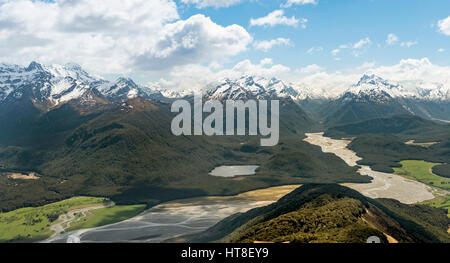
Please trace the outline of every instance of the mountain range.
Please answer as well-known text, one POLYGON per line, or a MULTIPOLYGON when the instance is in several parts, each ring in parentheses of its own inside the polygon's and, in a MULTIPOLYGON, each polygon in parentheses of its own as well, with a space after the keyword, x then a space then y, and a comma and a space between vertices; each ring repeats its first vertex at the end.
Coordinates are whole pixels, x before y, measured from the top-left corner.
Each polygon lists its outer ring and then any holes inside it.
MULTIPOLYGON (((227 99, 261 99, 276 98, 289 99, 299 105, 311 116, 327 126, 350 123, 399 114, 410 114, 433 120, 450 121, 450 87, 444 83, 430 83, 422 81, 405 81, 401 83, 387 80, 375 75, 363 75, 359 81, 353 85, 337 91, 329 92, 298 83, 287 83, 278 79, 247 75, 235 79, 227 78, 211 83, 205 87, 193 87, 193 90, 201 90, 206 98, 222 100, 227 99)), ((0 64, 0 105, 13 104, 19 100, 27 99, 36 107, 42 110, 47 110, 78 99, 81 104, 89 105, 110 102, 120 101, 139 97, 147 99, 166 100, 190 96, 192 91, 179 92, 153 86, 136 84, 131 78, 121 77, 114 81, 109 81, 97 76, 89 74, 78 65, 74 64, 58 65, 44 65, 34 62, 27 67, 21 67, 17 65, 0 64)))
MULTIPOLYGON (((323 154, 320 149, 300 140, 316 123, 289 94, 291 90, 280 81, 271 80, 262 85, 252 77, 248 77, 240 82, 243 87, 237 88, 235 82, 230 82, 229 90, 247 91, 238 98, 277 97, 280 101, 280 142, 276 147, 265 148, 259 146, 260 136, 174 136, 170 131, 171 121, 175 115, 170 109, 171 98, 164 97, 162 92, 149 89, 127 78, 121 78, 113 82, 88 74, 77 65, 49 66, 32 63, 27 68, 2 65, 0 74, 2 95, 0 103, 0 171, 27 172, 33 171, 40 175, 40 179, 33 181, 13 181, 4 176, 0 176, 0 210, 9 210, 25 206, 33 206, 78 195, 98 195, 108 197, 118 204, 145 203, 152 205, 168 200, 205 195, 227 195, 276 185, 303 182, 368 182, 370 177, 358 175, 355 168, 349 167, 336 156, 323 154), (210 176, 209 172, 219 164, 226 163, 238 164, 255 163, 262 165, 257 175, 242 181, 210 176), (280 160, 290 164, 279 169, 280 160), (269 84, 273 93, 265 95, 269 84), (254 92, 248 90, 252 85, 254 92)), ((219 88, 228 88, 216 86, 211 92, 212 97, 223 93, 223 100, 237 93, 218 92, 219 88)))
MULTIPOLYGON (((8 211, 23 207, 41 205, 75 196, 101 196, 109 198, 117 204, 147 204, 151 206, 170 200, 209 195, 232 195, 252 190, 287 184, 338 183, 367 183, 371 178, 357 173, 357 167, 351 167, 335 155, 322 152, 320 148, 303 141, 306 132, 325 131, 328 135, 338 137, 357 136, 368 133, 373 135, 355 139, 351 146, 360 154, 376 152, 376 164, 387 169, 393 165, 391 155, 397 158, 413 151, 401 140, 422 138, 443 142, 428 149, 416 149, 413 159, 431 157, 433 162, 448 163, 448 125, 440 124, 432 119, 449 120, 450 104, 448 91, 445 85, 425 86, 419 84, 413 88, 372 75, 364 75, 361 80, 336 95, 300 85, 290 84, 278 79, 247 75, 237 78, 225 78, 200 88, 205 99, 227 100, 232 99, 280 99, 280 143, 273 147, 259 147, 259 136, 174 136, 170 131, 171 121, 175 115, 171 111, 170 103, 177 98, 193 99, 190 90, 182 93, 157 87, 137 84, 131 78, 121 77, 113 82, 91 74, 74 64, 58 65, 43 65, 33 61, 28 67, 0 64, 0 173, 5 172, 34 173, 39 175, 37 180, 15 180, 0 175, 0 211, 8 211), (219 165, 235 164, 259 164, 255 175, 236 180, 208 175, 210 171, 219 165), (391 133, 389 145, 381 147, 380 141, 386 141, 386 132, 391 133), (378 145, 383 152, 374 151, 378 145), (392 148, 388 156, 384 150, 392 148)), ((405 222, 409 220, 407 215, 396 217, 376 228, 364 222, 370 215, 365 209, 374 213, 383 208, 376 202, 372 208, 363 205, 373 202, 351 192, 343 201, 339 193, 348 191, 336 185, 326 189, 318 188, 320 194, 330 205, 324 206, 314 200, 304 200, 303 190, 282 200, 280 214, 259 223, 262 227, 285 219, 284 213, 300 218, 311 215, 306 206, 316 206, 324 213, 314 215, 332 217, 332 223, 346 223, 350 232, 376 234, 387 233, 400 241, 441 242, 440 229, 428 226, 427 209, 414 228, 429 227, 423 237, 415 235, 405 222), (349 211, 350 221, 342 222, 328 210, 334 206, 343 211, 349 211), (295 204, 295 210, 284 210, 284 204, 295 204), (391 224, 401 224, 389 232, 391 224)), ((256 240, 301 242, 305 238, 325 238, 329 233, 336 234, 339 230, 319 231, 312 236, 298 229, 297 236, 282 236, 270 239, 271 232, 262 232, 256 240)), ((244 225, 252 227, 240 234, 226 237, 235 242, 251 242, 248 236, 254 230, 253 225, 244 225)), ((237 218, 236 224, 217 225, 228 228, 243 222, 253 222, 251 213, 237 218)), ((347 237, 338 235, 336 241, 345 241, 347 237)), ((377 223, 382 217, 378 217, 369 223, 377 223)), ((267 211, 257 209, 265 216, 267 211)), ((388 213, 396 204, 383 212, 388 213)))

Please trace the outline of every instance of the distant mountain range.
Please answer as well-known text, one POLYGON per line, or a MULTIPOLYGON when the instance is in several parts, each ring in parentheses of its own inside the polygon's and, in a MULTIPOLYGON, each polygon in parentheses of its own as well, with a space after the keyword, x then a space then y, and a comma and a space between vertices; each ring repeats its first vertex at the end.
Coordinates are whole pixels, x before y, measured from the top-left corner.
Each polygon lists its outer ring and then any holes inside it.
MULTIPOLYGON (((278 79, 246 75, 235 79, 227 78, 219 80, 204 87, 197 87, 207 98, 220 100, 231 99, 259 99, 276 98, 289 99, 298 104, 313 117, 327 126, 350 123, 399 114, 407 114, 416 115, 428 119, 450 121, 450 93, 449 86, 441 83, 432 83, 421 81, 405 81, 401 83, 389 81, 374 75, 363 75, 358 83, 338 91, 330 92, 309 87, 299 83, 286 83, 278 79)), ((97 76, 91 75, 76 64, 56 65, 48 66, 33 62, 27 68, 16 65, 0 64, 0 105, 14 103, 25 98, 30 99, 35 106, 41 109, 49 109, 71 101, 78 100, 80 104, 90 105, 98 103, 120 101, 139 97, 147 99, 173 99, 192 95, 192 91, 181 91, 169 90, 153 86, 136 84, 132 79, 121 77, 114 81, 109 81, 97 76)))
POLYGON ((58 65, 42 65, 36 62, 32 62, 29 66, 25 68, 15 65, 0 64, 0 103, 5 103, 21 99, 27 96, 32 99, 34 103, 51 107, 59 105, 73 100, 85 98, 93 100, 96 97, 114 101, 139 97, 147 98, 158 97, 159 93, 144 86, 136 84, 132 79, 121 77, 114 81, 108 81, 98 76, 91 75, 85 71, 78 65, 74 64, 58 65))

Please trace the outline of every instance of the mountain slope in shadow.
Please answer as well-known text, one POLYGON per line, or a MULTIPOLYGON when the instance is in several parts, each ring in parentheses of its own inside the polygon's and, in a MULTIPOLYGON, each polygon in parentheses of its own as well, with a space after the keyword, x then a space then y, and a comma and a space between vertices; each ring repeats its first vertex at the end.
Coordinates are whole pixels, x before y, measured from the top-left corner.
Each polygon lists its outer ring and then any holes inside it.
POLYGON ((254 209, 242 214, 236 214, 225 219, 198 236, 189 241, 194 242, 219 242, 242 243, 265 242, 318 243, 365 243, 370 236, 378 236, 382 242, 428 242, 437 243, 450 241, 450 237, 446 231, 450 222, 444 211, 420 205, 406 205, 394 200, 386 199, 370 199, 349 188, 335 184, 309 184, 301 187, 282 198, 277 202, 268 206, 254 209))

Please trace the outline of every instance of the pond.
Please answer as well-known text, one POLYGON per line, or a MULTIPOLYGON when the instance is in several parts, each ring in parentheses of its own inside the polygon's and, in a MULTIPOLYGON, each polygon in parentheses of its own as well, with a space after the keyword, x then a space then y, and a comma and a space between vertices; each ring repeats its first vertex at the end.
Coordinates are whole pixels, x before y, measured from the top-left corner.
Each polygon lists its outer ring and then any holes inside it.
POLYGON ((213 176, 222 177, 227 177, 229 178, 239 176, 250 175, 254 175, 256 171, 256 169, 260 167, 256 165, 239 165, 235 166, 221 166, 217 167, 210 172, 209 174, 213 176))

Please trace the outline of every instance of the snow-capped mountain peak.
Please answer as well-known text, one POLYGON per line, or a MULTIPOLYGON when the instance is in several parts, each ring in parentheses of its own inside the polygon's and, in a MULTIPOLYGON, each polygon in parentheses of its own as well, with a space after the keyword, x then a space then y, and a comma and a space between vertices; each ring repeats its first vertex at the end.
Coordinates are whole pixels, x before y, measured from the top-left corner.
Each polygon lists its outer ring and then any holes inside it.
POLYGON ((389 85, 386 80, 374 74, 368 75, 369 74, 364 74, 356 85, 357 86, 361 86, 365 84, 370 85, 378 85, 382 84, 386 86, 389 85))
POLYGON ((32 71, 42 71, 44 70, 41 64, 38 63, 34 61, 29 64, 29 65, 25 70, 29 72, 32 71))
POLYGON ((399 88, 399 86, 400 85, 391 83, 384 79, 378 76, 374 75, 368 75, 366 74, 362 76, 362 77, 358 82, 357 84, 352 86, 351 90, 359 91, 370 90, 374 90, 387 91, 399 88))
POLYGON ((413 99, 429 101, 449 101, 450 98, 449 93, 449 89, 442 84, 414 80, 406 81, 393 81, 387 80, 375 75, 364 75, 357 84, 349 88, 344 94, 348 93, 364 95, 369 94, 380 97, 380 96, 393 98, 397 99, 401 98, 406 99, 413 99))
POLYGON ((358 82, 358 83, 352 86, 344 93, 342 97, 344 101, 353 100, 359 102, 365 102, 386 103, 390 101, 394 96, 397 92, 394 91, 394 89, 398 89, 400 87, 397 85, 391 84, 387 81, 375 75, 363 75, 363 76, 358 82))
POLYGON ((270 78, 270 79, 258 76, 245 75, 237 79, 226 78, 221 80, 216 83, 209 84, 204 93, 210 99, 224 100, 227 99, 237 100, 244 99, 266 99, 272 97, 289 98, 296 99, 298 93, 291 87, 285 84, 282 81, 275 78, 270 78))
POLYGON ((36 62, 31 62, 28 67, 23 67, 16 65, 0 64, 0 103, 7 100, 15 100, 20 99, 25 95, 30 97, 34 102, 43 103, 46 105, 55 106, 76 99, 84 98, 93 94, 98 94, 106 97, 111 100, 120 100, 134 98, 138 96, 146 97, 151 95, 154 91, 150 90, 149 88, 137 85, 131 78, 120 77, 115 81, 111 82, 90 74, 77 64, 71 63, 63 65, 54 64, 50 65, 43 65, 36 62))
POLYGON ((116 81, 112 82, 106 82, 98 86, 97 89, 104 95, 108 98, 114 100, 121 100, 135 98, 139 96, 143 96, 144 92, 141 89, 131 78, 125 77, 119 77, 116 81))

